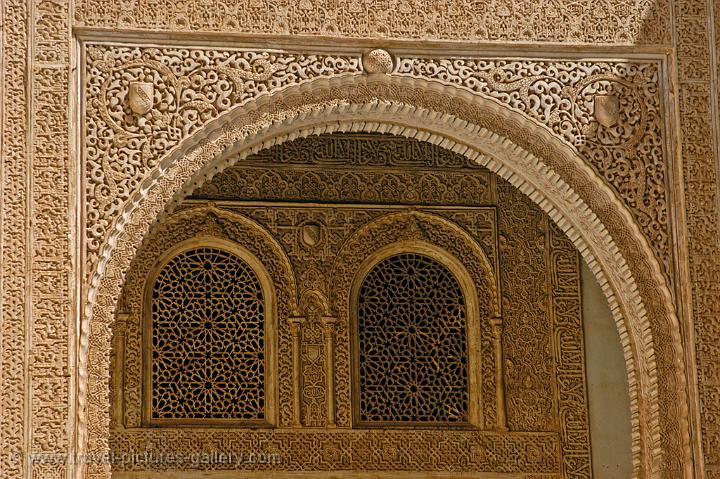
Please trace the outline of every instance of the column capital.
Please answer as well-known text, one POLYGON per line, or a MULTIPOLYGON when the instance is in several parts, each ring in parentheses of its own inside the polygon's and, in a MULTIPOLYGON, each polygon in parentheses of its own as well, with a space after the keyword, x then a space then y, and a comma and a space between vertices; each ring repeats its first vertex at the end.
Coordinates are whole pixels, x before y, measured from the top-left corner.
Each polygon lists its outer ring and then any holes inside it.
POLYGON ((323 316, 319 319, 324 329, 328 331, 333 331, 338 321, 338 318, 333 316, 323 316))
POLYGON ((291 316, 287 320, 291 330, 291 334, 295 335, 299 334, 301 325, 306 322, 306 318, 302 316, 291 316))
POLYGON ((128 327, 132 313, 129 311, 125 310, 123 311, 118 311, 115 316, 115 321, 112 326, 112 329, 117 333, 125 333, 128 327))

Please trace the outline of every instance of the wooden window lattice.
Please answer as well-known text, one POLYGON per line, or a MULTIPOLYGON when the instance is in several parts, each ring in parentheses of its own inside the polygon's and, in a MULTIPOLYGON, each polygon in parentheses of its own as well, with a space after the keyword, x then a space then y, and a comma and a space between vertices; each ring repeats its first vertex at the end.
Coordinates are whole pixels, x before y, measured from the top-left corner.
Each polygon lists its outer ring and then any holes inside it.
POLYGON ((200 247, 183 252, 171 259, 160 271, 153 285, 151 304, 151 419, 168 420, 263 420, 265 415, 265 305, 262 287, 256 274, 248 264, 237 256, 218 248, 200 247))
POLYGON ((358 300, 359 382, 360 422, 368 424, 428 423, 468 423, 469 409, 467 341, 466 334, 466 305, 460 285, 451 272, 437 261, 419 254, 408 253, 394 255, 380 262, 366 276, 360 289, 358 300))

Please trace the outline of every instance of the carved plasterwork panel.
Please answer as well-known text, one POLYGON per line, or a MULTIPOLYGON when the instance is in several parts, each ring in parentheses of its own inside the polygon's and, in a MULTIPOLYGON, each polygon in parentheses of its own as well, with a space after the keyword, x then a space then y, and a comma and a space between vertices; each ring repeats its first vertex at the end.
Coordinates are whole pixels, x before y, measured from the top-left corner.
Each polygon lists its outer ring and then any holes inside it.
MULTIPOLYGON (((79 133, 67 116, 77 96, 71 93, 71 26, 105 29, 126 28, 143 33, 162 28, 169 31, 214 31, 226 33, 311 33, 355 37, 478 39, 482 40, 573 41, 674 44, 678 84, 663 86, 663 91, 680 99, 676 145, 683 156, 683 178, 678 178, 674 188, 683 186, 688 207, 687 228, 682 223, 677 230, 690 233, 690 248, 678 262, 692 265, 692 271, 684 281, 691 286, 684 299, 692 306, 696 328, 688 312, 683 323, 697 335, 702 400, 703 430, 708 439, 703 450, 699 449, 699 436, 694 436, 696 461, 689 460, 689 432, 684 430, 674 405, 685 399, 665 390, 662 415, 671 419, 661 432, 670 477, 680 477, 680 462, 702 474, 702 462, 708 462, 707 476, 719 476, 715 434, 718 412, 716 393, 718 356, 713 349, 719 300, 717 288, 717 186, 717 116, 711 108, 713 92, 720 91, 709 72, 713 64, 711 9, 719 3, 706 0, 679 0, 675 2, 577 2, 547 5, 536 2, 482 2, 460 9, 448 2, 412 3, 413 9, 424 13, 398 15, 397 3, 333 2, 318 15, 298 15, 308 2, 256 1, 206 5, 199 2, 119 2, 115 0, 93 0, 73 2, 5 0, 2 10, 2 183, 2 346, 3 410, 0 433, 4 454, 0 460, 2 477, 26 477, 31 463, 15 460, 12 453, 27 450, 34 434, 52 431, 76 443, 70 431, 74 430, 76 402, 61 389, 51 397, 57 412, 36 417, 35 408, 19 398, 30 398, 33 380, 27 371, 28 336, 34 331, 34 352, 46 344, 41 334, 56 335, 58 341, 47 347, 50 352, 69 340, 72 346, 78 318, 67 301, 73 293, 56 287, 45 303, 48 313, 46 327, 34 329, 29 305, 35 300, 29 286, 44 272, 27 268, 32 257, 33 239, 39 236, 59 248, 76 229, 66 222, 77 209, 72 205, 63 213, 50 216, 56 227, 30 226, 39 209, 31 207, 31 194, 38 198, 70 198, 73 193, 71 177, 47 183, 32 183, 33 155, 44 150, 48 160, 47 172, 65 173, 73 168, 64 140, 79 133), (65 83, 34 83, 35 74, 42 68, 67 73, 65 83), (32 133, 38 117, 51 134, 48 141, 36 140, 32 133), (45 110, 49 90, 57 109, 45 110), (58 418, 66 413, 72 415, 69 428, 58 418), (233 12, 248 11, 240 25, 233 12), (472 29, 457 26, 472 23, 472 29)), ((680 381, 672 364, 679 363, 676 334, 659 311, 648 316, 658 350, 660 387, 680 381)), ((72 278, 68 287, 73 288, 82 280, 69 270, 83 261, 76 248, 67 248, 67 257, 56 256, 52 263, 72 278)), ((35 477, 63 477, 73 466, 35 463, 35 477)), ((57 355, 58 364, 68 365, 69 384, 77 379, 69 353, 57 355)), ((98 321, 96 347, 107 350, 106 324, 98 321)), ((90 427, 94 434, 103 435, 104 422, 94 420, 90 427)), ((564 44, 553 46, 561 54, 573 45, 564 44)), ((39 445, 35 452, 51 451, 51 446, 39 445)), ((642 290, 642 296, 653 298, 653 291, 642 290)), ((686 367, 695 369, 688 352, 686 367)), ((700 412, 691 413, 699 427, 700 412)), ((631 269, 638 259, 630 257, 631 269)), ((107 402, 101 393, 98 403, 107 402)), ((691 383, 689 395, 695 397, 691 383)), ((85 426, 81 418, 81 437, 85 426)))
POLYGON ((118 462, 116 471, 143 471, 164 470, 155 458, 178 454, 177 470, 221 471, 225 470, 286 471, 289 467, 310 471, 335 471, 339 474, 348 470, 362 471, 461 472, 466 471, 515 473, 522 474, 557 473, 559 468, 559 442, 556 433, 498 433, 478 431, 390 431, 368 430, 324 431, 287 431, 255 432, 246 430, 216 431, 210 441, 206 433, 189 429, 145 430, 123 430, 112 436, 112 448, 116 451, 145 451, 136 461, 118 462), (240 462, 193 461, 193 453, 206 453, 209 458, 221 451, 233 451, 240 462), (241 461, 254 455, 276 458, 266 461, 241 461))
POLYGON ((32 455, 63 457, 73 449, 74 379, 71 363, 74 352, 72 346, 73 297, 77 293, 73 273, 75 238, 73 220, 75 208, 71 197, 73 183, 70 136, 71 120, 69 102, 72 75, 69 63, 71 46, 69 3, 60 1, 27 2, 10 0, 2 3, 0 10, 0 45, 0 272, 0 379, 4 387, 0 397, 0 474, 3 478, 48 477, 65 479, 69 467, 63 462, 32 463, 32 455))
POLYGON ((588 414, 585 380, 585 362, 577 360, 585 352, 581 310, 582 310, 579 271, 579 257, 571 242, 554 223, 550 223, 546 232, 547 256, 549 275, 552 324, 553 329, 552 348, 556 363, 554 374, 558 390, 557 394, 559 401, 558 406, 561 419, 561 443, 564 447, 562 470, 568 476, 587 474, 592 468, 587 456, 583 451, 590 446, 589 430, 585 425, 589 419, 588 414))
MULTIPOLYGON (((3 412, 0 421, 0 445, 6 453, 0 456, 0 471, 8 478, 17 479, 25 477, 23 463, 12 459, 22 454, 25 448, 25 437, 31 425, 25 424, 26 404, 23 400, 30 379, 25 372, 26 365, 25 348, 27 329, 26 321, 28 305, 27 286, 33 279, 26 276, 27 263, 32 254, 26 232, 29 213, 28 196, 30 192, 28 150, 30 146, 27 141, 31 99, 25 95, 31 72, 31 59, 28 53, 30 42, 28 15, 29 6, 25 0, 4 3, 7 10, 2 12, 4 29, 2 47, 2 126, 0 179, 1 209, 0 235, 1 239, 0 259, 2 298, 0 309, 0 358, 2 362, 0 369, 0 378, 5 385, 0 400, 0 408, 3 412)), ((62 327, 58 321, 57 328, 62 327)))
POLYGON ((530 0, 515 1, 501 0, 480 1, 472 0, 456 0, 440 2, 425 0, 328 0, 316 1, 266 0, 182 1, 170 3, 158 0, 137 3, 126 0, 117 2, 105 0, 79 0, 75 8, 75 24, 83 27, 179 31, 264 33, 358 37, 376 37, 439 40, 448 39, 470 41, 484 40, 505 41, 610 43, 630 44, 635 43, 661 44, 670 42, 669 2, 648 0, 630 2, 623 0, 610 0, 598 3, 590 0, 581 0, 568 3, 537 3, 530 0))
MULTIPOLYGON (((234 229, 232 217, 263 227, 284 250, 295 276, 300 299, 296 314, 304 315, 300 339, 302 388, 301 427, 324 427, 329 421, 324 404, 328 401, 324 317, 337 316, 333 370, 337 429, 311 436, 299 429, 258 433, 224 428, 204 436, 171 427, 151 432, 126 419, 134 413, 125 404, 125 427, 117 427, 112 437, 115 453, 130 452, 140 437, 152 437, 145 443, 153 455, 200 440, 210 452, 223 450, 242 455, 259 440, 263 451, 283 458, 283 464, 185 466, 190 469, 283 470, 296 467, 314 471, 348 468, 385 470, 486 471, 558 474, 562 477, 591 477, 583 355, 565 351, 553 342, 557 334, 570 335, 582 345, 578 255, 570 241, 551 227, 552 223, 526 196, 485 169, 463 161, 439 147, 387 135, 337 134, 287 142, 250 157, 246 166, 237 165, 221 173, 197 190, 145 243, 127 281, 141 281, 146 267, 138 267, 171 243, 170 236, 193 230, 183 226, 185 216, 194 224, 209 213, 213 220, 195 228, 196 234, 223 234, 234 229), (482 412, 485 430, 497 427, 497 390, 506 386, 510 433, 506 436, 525 457, 505 464, 488 443, 476 444, 477 437, 496 437, 490 432, 455 431, 440 442, 444 443, 459 433, 461 456, 467 443, 474 458, 451 466, 442 458, 429 464, 419 456, 429 432, 413 431, 359 431, 351 429, 352 382, 349 328, 350 287, 361 264, 378 249, 409 241, 429 242, 445 249, 466 267, 479 293, 482 338, 480 352, 473 360, 482 362, 482 412), (337 203, 317 205, 346 181, 347 170, 359 175, 370 170, 380 178, 397 178, 407 161, 425 159, 412 173, 430 178, 460 171, 478 181, 451 177, 446 193, 428 201, 435 205, 402 205, 414 199, 412 187, 398 196, 388 190, 388 198, 400 204, 388 205, 372 186, 355 189, 357 205, 337 203), (489 318, 502 315, 504 322, 503 344, 507 361, 506 383, 497 385, 493 372, 496 368, 489 318), (322 170, 326 175, 308 177, 300 189, 264 180, 267 172, 289 181, 301 161, 307 174, 322 170), (313 441, 313 449, 324 451, 322 458, 311 461, 287 443, 313 441), (556 463, 544 455, 548 447, 535 441, 552 436, 552 449, 574 451, 556 463), (485 185, 473 195, 456 193, 479 184, 485 185), (560 301, 538 293, 553 290, 560 301), (366 164, 354 165, 352 158, 362 158, 366 164), (492 458, 493 467, 485 465, 483 457, 492 458), (569 394, 554 396, 566 386, 569 394), (417 450, 408 455, 407 443, 417 450), (561 379, 565 384, 547 388, 561 379), (266 190, 273 200, 262 199, 266 190), (370 452, 378 446, 380 457, 370 452), (345 447, 357 452, 349 457, 345 447), (342 167, 346 159, 352 167, 342 167)), ((125 358, 126 385, 140 372, 137 355, 125 358)), ((127 472, 156 469, 152 464, 118 464, 115 470, 127 472)), ((127 351, 137 351, 140 337, 128 337, 127 351)), ((281 346, 279 364, 288 364, 282 357, 291 351, 281 346)), ((289 393, 288 387, 280 388, 281 404, 289 393)), ((125 292, 139 291, 127 282, 125 292)))
POLYGON ((692 305, 692 320, 687 323, 686 334, 695 341, 694 369, 697 373, 696 427, 701 429, 702 435, 695 438, 695 459, 698 464, 703 463, 705 475, 708 479, 720 479, 720 370, 720 350, 717 339, 720 329, 720 264, 717 253, 720 245, 720 192, 718 188, 720 177, 720 89, 719 78, 713 70, 713 63, 720 71, 720 5, 716 2, 701 0, 686 0, 675 3, 676 25, 674 35, 677 50, 679 111, 678 142, 683 162, 684 198, 686 209, 680 229, 687 237, 688 272, 686 281, 689 286, 685 300, 692 305))
POLYGON ((317 78, 359 72, 361 68, 358 56, 303 55, 269 51, 120 47, 88 43, 84 52, 87 60, 86 81, 86 143, 85 147, 87 191, 88 260, 94 261, 109 225, 127 200, 164 154, 207 122, 233 107, 259 95, 317 78), (149 84, 150 108, 140 114, 132 110, 132 84, 149 84))
POLYGON ((142 330, 145 290, 145 279, 161 255, 169 247, 197 237, 221 237, 242 245, 258 258, 269 272, 277 295, 278 352, 279 404, 278 409, 280 425, 291 424, 291 394, 290 335, 286 320, 298 308, 293 270, 283 251, 260 226, 248 219, 230 221, 231 213, 215 210, 211 211, 190 209, 182 214, 177 221, 177 227, 166 227, 151 236, 147 244, 134 260, 123 294, 123 306, 129 312, 124 351, 125 356, 124 367, 123 378, 123 391, 113 391, 116 398, 122 395, 123 412, 120 423, 128 427, 139 427, 142 423, 142 330))
POLYGON ((400 204, 447 204, 473 206, 489 205, 492 201, 494 175, 467 158, 431 144, 389 135, 349 133, 309 137, 301 141, 287 142, 259 152, 243 160, 237 168, 230 168, 193 191, 193 198, 218 200, 238 198, 277 200, 299 200, 310 198, 320 201, 372 203, 389 202, 400 204))
POLYGON ((574 147, 614 189, 635 215, 636 220, 652 245, 657 258, 664 266, 669 279, 672 275, 668 215, 667 170, 665 165, 662 114, 662 98, 659 86, 660 65, 655 62, 636 63, 602 62, 557 62, 520 60, 422 59, 400 56, 395 73, 422 78, 430 78, 458 85, 477 93, 486 95, 528 115, 546 126, 574 147), (618 102, 611 107, 612 118, 600 116, 601 101, 609 97, 618 102))
POLYGON ((506 369, 508 421, 510 429, 521 430, 532 428, 551 431, 555 425, 553 391, 543 385, 553 382, 553 365, 541 359, 547 356, 552 334, 551 311, 542 305, 547 301, 545 237, 547 233, 547 220, 544 214, 533 206, 532 202, 507 183, 502 182, 498 187, 499 208, 500 252, 504 329, 506 369), (507 338, 517 338, 514 342, 507 338))
MULTIPOLYGON (((292 123, 293 135, 303 136, 320 132, 356 128, 363 131, 391 131, 449 147, 490 168, 519 187, 547 212, 572 239, 601 281, 618 327, 628 363, 631 397, 641 390, 647 407, 631 402, 635 450, 647 470, 657 471, 661 465, 671 470, 679 467, 676 459, 662 461, 648 451, 660 451, 657 440, 666 420, 675 424, 684 407, 681 392, 682 374, 674 369, 679 363, 664 363, 665 371, 675 371, 672 381, 655 383, 656 360, 664 361, 678 352, 679 339, 670 305, 671 299, 657 264, 629 214, 604 184, 577 158, 543 129, 516 114, 498 107, 496 103, 476 99, 472 103, 451 88, 416 81, 408 83, 392 77, 368 79, 348 77, 327 83, 353 89, 347 97, 341 89, 324 89, 325 81, 312 93, 283 95, 284 103, 268 106, 281 110, 261 119, 244 116, 232 119, 233 127, 226 124, 221 136, 191 147, 187 156, 171 155, 175 163, 167 164, 168 174, 157 179, 156 187, 144 202, 145 208, 129 210, 131 217, 119 239, 118 248, 126 254, 109 256, 108 272, 100 286, 98 313, 102 325, 113 322, 108 314, 115 306, 123 272, 142 236, 163 206, 186 183, 195 184, 190 174, 247 136, 244 124, 263 131, 268 127, 266 147, 288 139, 287 125, 292 123), (357 109, 376 119, 377 123, 347 121, 357 109), (659 326, 660 344, 654 345, 655 337, 646 334, 659 318, 669 319, 659 326), (449 104, 459 117, 436 115, 449 104), (415 123, 438 133, 432 134, 412 128, 415 123), (385 114, 395 118, 402 125, 388 125, 385 114), (656 416, 658 400, 667 414, 656 416), (479 153, 486 148, 493 152, 493 158, 479 153), (483 126, 499 129, 500 135, 486 130, 483 126), (608 228, 620 234, 610 238, 608 228), (654 356, 655 347, 665 352, 654 356), (564 173, 564 177, 554 173, 553 168, 564 173), (635 282, 635 273, 644 281, 635 282), (655 298, 648 303, 640 298, 655 298)), ((91 400, 102 394, 107 355, 94 345, 90 350, 91 400)), ((102 430, 104 421, 91 410, 92 423, 102 430)), ((663 436, 663 440, 676 441, 677 435, 663 436)), ((220 122, 210 132, 219 132, 220 122)))
POLYGON ((305 320, 300 332, 301 349, 300 353, 301 363, 301 405, 300 410, 302 424, 309 427, 327 427, 329 419, 327 412, 328 391, 326 387, 327 375, 335 373, 326 370, 327 353, 324 346, 325 342, 325 332, 322 325, 322 316, 326 313, 321 302, 316 295, 311 295, 303 306, 302 312, 305 320))
MULTIPOLYGON (((88 43, 85 47, 85 79, 87 129, 85 143, 88 229, 87 258, 93 266, 118 215, 140 183, 155 170, 162 156, 201 126, 234 107, 282 88, 324 77, 358 74, 364 71, 360 54, 340 56, 257 50, 227 50, 127 47, 88 43), (132 84, 144 83, 151 86, 153 107, 141 115, 133 111, 131 104, 132 84)), ((429 80, 462 87, 480 96, 494 99, 544 125, 569 144, 602 176, 633 213, 670 280, 672 276, 668 222, 667 171, 664 162, 664 140, 660 86, 661 67, 658 61, 635 62, 506 60, 467 58, 426 58, 400 55, 391 74, 429 80)), ((351 178, 347 181, 374 181, 371 173, 362 178, 351 178)))

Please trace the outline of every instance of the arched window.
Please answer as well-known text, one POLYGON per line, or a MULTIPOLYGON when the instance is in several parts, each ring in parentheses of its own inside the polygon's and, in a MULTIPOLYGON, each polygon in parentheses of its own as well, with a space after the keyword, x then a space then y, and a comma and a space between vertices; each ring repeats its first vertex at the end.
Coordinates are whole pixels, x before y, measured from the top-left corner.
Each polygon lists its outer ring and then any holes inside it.
POLYGON ((473 423, 471 404, 470 384, 472 375, 468 361, 468 316, 473 313, 460 283, 451 270, 439 261, 425 254, 406 252, 386 257, 371 267, 356 290, 355 309, 357 338, 355 343, 356 423, 361 426, 406 425, 461 425, 473 423))
POLYGON ((145 419, 150 424, 207 423, 225 423, 266 425, 268 421, 268 346, 267 321, 271 308, 269 285, 261 265, 249 254, 240 254, 227 245, 212 244, 185 248, 170 255, 161 265, 147 288, 146 332, 145 419))

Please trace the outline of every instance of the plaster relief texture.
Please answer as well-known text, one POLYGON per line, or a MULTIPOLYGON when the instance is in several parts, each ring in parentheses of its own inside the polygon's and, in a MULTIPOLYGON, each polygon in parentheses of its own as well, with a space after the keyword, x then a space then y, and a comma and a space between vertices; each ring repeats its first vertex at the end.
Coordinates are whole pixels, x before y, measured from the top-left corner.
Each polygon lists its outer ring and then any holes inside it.
MULTIPOLYGON (((551 42, 566 42, 604 47, 642 45, 651 49, 661 46, 675 49, 668 60, 677 73, 677 83, 663 83, 657 91, 672 98, 661 123, 670 127, 664 134, 666 198, 672 199, 668 220, 669 261, 657 255, 658 235, 643 234, 666 275, 676 284, 674 300, 681 324, 671 324, 652 298, 653 285, 639 285, 653 327, 645 331, 657 346, 657 388, 663 397, 657 414, 666 425, 645 431, 663 442, 662 469, 636 467, 635 473, 643 477, 720 477, 720 456, 716 445, 720 353, 714 346, 720 291, 716 287, 720 266, 716 257, 719 215, 717 190, 718 132, 718 53, 717 3, 710 0, 678 0, 671 5, 666 2, 574 2, 570 5, 505 2, 275 2, 264 1, 205 5, 201 2, 25 1, 6 0, 2 6, 2 164, 1 247, 2 265, 1 343, 3 396, 0 441, 6 454, 0 460, 1 477, 67 477, 79 471, 73 464, 49 462, 31 464, 27 453, 72 453, 84 442, 87 426, 98 435, 98 450, 103 450, 103 424, 86 424, 77 417, 108 414, 97 406, 107 400, 101 387, 85 399, 79 384, 87 380, 78 353, 91 345, 109 357, 109 322, 93 325, 98 339, 79 339, 81 284, 92 275, 85 257, 86 218, 77 205, 88 205, 83 177, 86 163, 78 139, 86 125, 75 120, 82 95, 74 89, 74 73, 82 70, 72 50, 72 25, 84 32, 122 30, 139 42, 152 31, 298 35, 314 37, 476 41, 503 42, 532 42, 561 57, 568 48, 551 42)), ((605 224, 610 202, 592 207, 605 224)), ((92 477, 107 477, 102 467, 92 477)), ((133 173, 122 170, 122 182, 133 173)), ((637 218, 637 207, 625 203, 637 218)), ((620 243, 627 237, 615 234, 620 243)))
MULTIPOLYGON (((448 112, 493 130, 503 124, 464 105, 456 95, 503 103, 527 119, 529 129, 536 129, 545 123, 563 149, 588 157, 588 166, 605 175, 599 181, 617 203, 619 197, 632 212, 646 236, 621 239, 640 242, 638 247, 625 247, 628 254, 649 254, 651 263, 639 259, 636 267, 644 268, 657 284, 655 288, 644 282, 614 289, 627 297, 623 298, 642 320, 630 320, 636 339, 625 342, 626 356, 645 354, 648 359, 630 371, 632 394, 648 395, 654 405, 655 367, 651 345, 641 346, 636 341, 646 341, 640 331, 648 320, 639 297, 632 298, 639 287, 660 295, 662 299, 649 301, 653 308, 666 307, 665 312, 655 311, 650 314, 670 314, 668 284, 670 271, 666 240, 667 207, 665 184, 665 169, 662 165, 663 133, 658 114, 661 108, 657 97, 660 79, 657 67, 631 67, 599 62, 596 69, 584 70, 586 63, 548 65, 516 62, 459 60, 450 64, 437 60, 399 58, 390 76, 365 80, 361 70, 349 73, 346 67, 361 64, 350 57, 329 57, 320 59, 310 54, 308 67, 300 65, 300 72, 327 72, 338 87, 315 93, 316 100, 305 94, 284 102, 283 107, 299 102, 311 110, 318 100, 339 111, 354 103, 397 102, 432 110, 449 106, 448 112), (425 97, 419 82, 443 85, 448 102, 438 101, 440 97, 425 97), (601 98, 616 100, 601 117, 601 98), (396 89, 392 84, 406 84, 410 89, 396 89), (312 63, 322 61, 322 69, 312 63)), ((244 52, 196 69, 192 61, 182 63, 189 71, 172 74, 173 84, 164 99, 142 114, 132 111, 131 86, 167 69, 174 55, 173 50, 112 48, 88 44, 88 57, 91 67, 85 81, 99 86, 90 90, 87 109, 91 114, 97 112, 100 121, 93 123, 86 138, 86 147, 91 157, 101 159, 87 171, 87 183, 91 188, 87 204, 87 217, 95 219, 88 243, 91 299, 103 272, 105 262, 113 248, 114 237, 121 233, 128 214, 120 216, 119 211, 133 212, 138 199, 131 199, 137 190, 144 191, 153 179, 165 169, 158 155, 185 136, 192 136, 192 124, 185 130, 171 127, 196 118, 213 123, 224 121, 233 110, 212 120, 216 92, 203 93, 208 75, 210 85, 230 77, 238 90, 228 98, 239 102, 237 107, 263 100, 266 88, 282 89, 273 73, 283 69, 268 63, 269 52, 244 52), (266 85, 244 97, 238 93, 247 91, 236 83, 242 79, 266 85), (167 129, 180 133, 179 139, 166 134, 167 129), (122 75, 113 83, 111 74, 122 75), (138 126, 146 130, 146 134, 139 133, 138 126), (200 97, 191 93, 199 88, 200 97), (135 177, 124 177, 129 171, 135 177)), ((654 456, 653 449, 659 446, 655 432, 658 408, 654 406, 634 412, 635 437, 647 462, 654 456)), ((100 349, 93 350, 91 341, 90 397, 101 397, 103 363, 107 363, 107 355, 100 349)), ((207 151, 223 151, 257 127, 230 130, 230 137, 220 137, 207 151)), ((309 73, 288 76, 281 72, 280 76, 308 92, 325 87, 325 83, 314 81, 309 73)), ((543 157, 555 161, 538 143, 522 135, 520 145, 543 157)), ((98 298, 99 303, 108 306, 114 304, 110 283, 99 283, 101 289, 111 296, 98 298)), ((676 332, 658 345, 662 348, 678 348, 676 332)), ((197 58, 208 56, 207 51, 181 50, 179 54, 197 58)), ((596 192, 587 197, 602 210, 604 202, 596 192)), ((629 220, 603 219, 620 228, 629 220)), ((80 383, 80 404, 85 402, 85 383, 80 383)), ((241 120, 267 123, 265 116, 241 120)), ((621 311, 616 307, 616 320, 623 329, 621 311)), ((174 174, 167 174, 176 181, 193 181, 174 174)), ((669 408, 683 407, 667 397, 669 408)), ((197 167, 180 167, 183 176, 197 167)), ((558 192, 564 190, 555 179, 550 178, 558 192)), ((123 270, 113 266, 113 277, 123 270)), ((186 157, 201 159, 208 154, 203 154, 186 157)), ((573 174, 572 179, 577 181, 584 176, 573 174)), ((624 274, 616 280, 623 281, 630 277, 624 274)), ((163 195, 176 195, 175 191, 166 191, 163 195)), ((82 334, 89 334, 86 322, 82 334)), ((100 419, 90 418, 90 425, 100 419)), ((276 117, 281 122, 284 112, 276 117)), ((583 187, 587 194, 594 190, 583 187)), ((88 366, 81 362, 81 371, 88 366)))
MULTIPOLYGON (((122 336, 112 340, 118 357, 112 384, 124 384, 122 391, 113 391, 113 452, 120 456, 134 451, 149 433, 154 439, 150 449, 157 455, 175 450, 192 454, 192 440, 246 454, 251 443, 285 458, 276 464, 234 465, 234 469, 286 470, 298 467, 320 471, 346 469, 374 471, 391 470, 538 473, 553 473, 565 477, 590 477, 591 471, 584 369, 578 256, 572 244, 526 196, 461 155, 419 141, 387 135, 343 133, 299 139, 265 150, 220 174, 201 187, 145 241, 130 270, 121 301, 126 319, 122 336), (151 432, 140 423, 141 342, 144 280, 160 253, 189 238, 201 243, 217 236, 245 243, 270 269, 278 296, 279 431, 236 431, 229 422, 212 431, 185 431, 176 427, 151 432), (350 419, 352 404, 358 405, 358 377, 351 366, 350 346, 355 340, 351 286, 361 274, 358 268, 381 250, 409 252, 432 243, 439 258, 460 260, 451 270, 475 285, 468 301, 469 331, 480 331, 482 338, 470 338, 469 366, 481 380, 470 389, 471 402, 483 406, 474 418, 470 412, 473 428, 465 431, 412 431, 386 420, 377 426, 398 430, 357 430, 358 417, 350 419), (302 356, 302 381, 292 371, 292 333, 298 326, 303 352, 317 344, 316 309, 325 317, 335 315, 332 333, 335 354, 312 356, 302 356), (290 258, 289 277, 280 277, 277 257, 264 246, 262 230, 290 258), (506 365, 496 363, 491 318, 500 318, 500 301, 503 306, 501 339, 506 365), (307 225, 318 227, 317 241, 306 242, 307 225), (296 288, 301 301, 296 307, 287 292, 296 288), (506 367, 505 379, 498 385, 495 370, 506 367), (300 408, 293 408, 293 391, 299 392, 300 408), (324 452, 316 460, 311 442, 324 452), (306 206, 323 200, 332 202, 324 206, 306 206), (335 387, 325 386, 330 373, 335 387), (321 434, 306 427, 327 428, 321 434), (561 462, 555 459, 555 450, 561 450, 561 462), (321 365, 330 357, 333 367, 321 365), (334 406, 326 414, 324 403, 334 406), (499 393, 508 399, 498 402, 499 393)), ((157 470, 152 464, 118 465, 117 471, 157 470)), ((209 470, 232 469, 233 465, 214 464, 200 467, 209 470)), ((383 359, 392 362, 403 358, 399 355, 383 359)))

